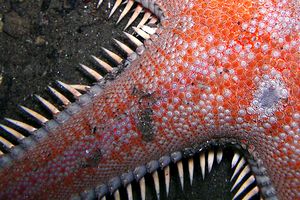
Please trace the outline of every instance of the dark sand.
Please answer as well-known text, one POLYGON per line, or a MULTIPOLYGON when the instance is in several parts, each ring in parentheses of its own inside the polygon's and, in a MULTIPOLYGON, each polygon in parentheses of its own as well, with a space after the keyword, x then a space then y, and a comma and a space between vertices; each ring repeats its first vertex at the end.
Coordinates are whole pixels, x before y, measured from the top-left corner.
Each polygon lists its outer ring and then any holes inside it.
POLYGON ((40 105, 34 99, 33 94, 38 94, 47 97, 49 93, 45 91, 48 84, 53 85, 56 79, 72 84, 92 84, 93 81, 80 70, 78 63, 83 63, 89 66, 94 66, 90 55, 101 56, 102 52, 100 47, 104 46, 111 49, 117 49, 115 45, 111 42, 111 38, 115 37, 119 39, 125 37, 121 34, 121 28, 125 26, 125 20, 119 25, 114 24, 118 16, 116 12, 111 21, 107 19, 108 14, 107 1, 99 10, 95 9, 96 5, 88 1, 68 1, 71 2, 76 2, 73 6, 72 3, 64 5, 61 0, 50 0, 26 0, 22 2, 15 0, 6 1, 0 0, 0 15, 3 25, 0 34, 0 74, 2 78, 0 86, 0 118, 7 117, 16 118, 20 118, 20 111, 17 107, 18 104, 43 112, 40 105))

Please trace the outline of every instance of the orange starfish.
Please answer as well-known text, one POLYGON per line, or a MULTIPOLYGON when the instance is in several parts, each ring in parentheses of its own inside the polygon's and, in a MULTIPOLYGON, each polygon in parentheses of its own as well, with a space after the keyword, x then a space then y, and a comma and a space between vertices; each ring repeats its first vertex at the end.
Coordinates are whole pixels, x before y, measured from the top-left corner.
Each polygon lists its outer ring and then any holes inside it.
MULTIPOLYGON (((2 158, 3 167, 0 172, 0 199, 44 198, 65 199, 72 195, 108 182, 108 180, 153 160, 157 161, 163 156, 197 144, 228 138, 247 148, 250 154, 259 166, 265 167, 264 175, 268 177, 267 183, 271 182, 281 199, 295 199, 300 197, 300 153, 299 134, 300 106, 299 35, 300 25, 299 16, 300 8, 298 0, 242 0, 238 1, 226 0, 218 0, 152 1, 141 1, 143 6, 148 8, 160 18, 161 23, 155 34, 145 42, 145 48, 138 58, 124 64, 128 65, 112 82, 109 77, 92 87, 90 92, 80 97, 78 101, 56 116, 35 134, 39 142, 31 146, 21 155, 11 161, 6 157, 2 158)), ((261 193, 264 198, 274 195, 272 188, 264 192, 261 185, 261 193)), ((96 195, 103 194, 97 190, 96 195)))

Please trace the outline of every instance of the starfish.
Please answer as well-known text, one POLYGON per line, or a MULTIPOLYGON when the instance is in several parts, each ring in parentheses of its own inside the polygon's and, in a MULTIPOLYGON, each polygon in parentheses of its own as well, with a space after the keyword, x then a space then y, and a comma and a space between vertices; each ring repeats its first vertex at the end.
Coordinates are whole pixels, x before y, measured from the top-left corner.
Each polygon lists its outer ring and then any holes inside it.
MULTIPOLYGON (((214 159, 221 160, 223 150, 230 145, 241 148, 235 151, 232 162, 241 180, 245 174, 252 173, 243 186, 247 187, 255 181, 257 185, 244 198, 250 198, 259 191, 262 198, 297 199, 300 195, 300 155, 299 132, 300 109, 299 32, 300 26, 299 15, 300 9, 299 2, 295 0, 260 0, 222 1, 218 0, 204 1, 198 0, 140 1, 139 6, 147 8, 159 18, 160 22, 154 34, 150 36, 138 29, 137 31, 146 37, 145 43, 123 61, 118 70, 107 69, 111 72, 103 78, 83 65, 98 81, 86 94, 82 94, 72 87, 61 82, 59 83, 77 97, 77 101, 69 105, 65 110, 60 112, 48 104, 54 113, 54 119, 49 121, 24 107, 24 110, 40 119, 45 125, 36 131, 26 125, 29 130, 34 131, 33 136, 22 139, 21 145, 12 148, 11 153, 1 156, 0 185, 0 199, 65 199, 77 194, 84 198, 105 198, 108 192, 113 193, 116 199, 120 195, 118 189, 123 183, 127 190, 134 179, 139 182, 144 192, 145 176, 149 172, 157 182, 157 169, 162 168, 165 174, 166 186, 171 161, 176 163, 182 186, 183 176, 182 161, 186 154, 199 155, 204 179, 206 155, 199 150, 207 148, 207 165, 210 172, 214 159), (244 154, 246 159, 240 158, 240 154, 244 154)), ((192 173, 193 160, 189 159, 189 173, 192 173)), ((115 10, 121 2, 116 0, 115 10)), ((2 138, 5 145, 10 142, 2 138)), ((17 137, 21 136, 14 132, 17 137)))

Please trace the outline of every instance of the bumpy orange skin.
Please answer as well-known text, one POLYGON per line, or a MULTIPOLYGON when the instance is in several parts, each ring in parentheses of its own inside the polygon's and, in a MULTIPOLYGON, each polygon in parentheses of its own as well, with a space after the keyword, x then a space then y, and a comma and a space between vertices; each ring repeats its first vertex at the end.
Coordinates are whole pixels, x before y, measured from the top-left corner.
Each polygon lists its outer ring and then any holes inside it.
POLYGON ((92 103, 85 107, 68 121, 50 134, 43 142, 26 152, 22 159, 15 161, 11 167, 4 169, 0 172, 0 199, 12 197, 22 199, 68 198, 73 194, 106 182, 110 178, 173 151, 215 138, 233 138, 247 145, 256 159, 261 159, 281 199, 292 199, 299 198, 300 162, 299 126, 300 114, 299 25, 299 4, 298 0, 281 1, 263 0, 259 1, 242 0, 238 1, 224 0, 199 1, 194 0, 178 1, 157 1, 165 12, 166 18, 158 32, 158 36, 147 42, 145 53, 131 64, 116 80, 107 84, 103 92, 94 98, 92 103))

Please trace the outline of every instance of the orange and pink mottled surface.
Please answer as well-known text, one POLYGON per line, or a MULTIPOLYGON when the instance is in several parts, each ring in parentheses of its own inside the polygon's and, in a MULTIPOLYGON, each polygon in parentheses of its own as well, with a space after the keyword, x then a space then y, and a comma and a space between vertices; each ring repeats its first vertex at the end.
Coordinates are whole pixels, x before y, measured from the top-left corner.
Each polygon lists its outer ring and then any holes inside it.
POLYGON ((166 18, 157 32, 157 36, 146 42, 146 51, 136 60, 114 81, 107 83, 104 90, 88 105, 52 133, 42 142, 30 150, 10 167, 0 172, 0 199, 11 197, 35 199, 40 198, 66 198, 73 194, 105 182, 109 179, 146 162, 187 146, 217 138, 234 138, 238 141, 247 145, 255 157, 262 160, 280 198, 285 199, 299 198, 300 172, 300 146, 299 142, 300 100, 300 72, 299 59, 300 43, 299 39, 300 27, 299 15, 300 9, 298 0, 243 0, 237 1, 225 0, 198 1, 194 0, 176 1, 156 1, 165 13, 166 18))

